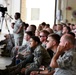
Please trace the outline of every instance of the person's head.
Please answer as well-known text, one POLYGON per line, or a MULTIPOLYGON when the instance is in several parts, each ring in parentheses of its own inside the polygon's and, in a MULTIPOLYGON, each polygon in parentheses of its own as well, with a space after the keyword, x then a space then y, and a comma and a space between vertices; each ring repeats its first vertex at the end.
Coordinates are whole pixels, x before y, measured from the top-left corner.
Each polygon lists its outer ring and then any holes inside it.
POLYGON ((9 34, 5 34, 4 36, 7 40, 8 38, 9 40, 10 36, 9 34))
POLYGON ((26 30, 26 31, 30 31, 34 34, 35 34, 36 26, 34 25, 29 25, 26 30))
POLYGON ((14 28, 15 23, 13 23, 15 22, 11 23, 11 27, 14 28))
POLYGON ((75 30, 76 28, 76 24, 73 25, 73 30, 75 30))
POLYGON ((59 45, 64 47, 64 51, 67 50, 72 49, 70 48, 74 47, 75 43, 75 39, 72 35, 68 34, 65 34, 61 37, 59 45))
POLYGON ((68 32, 68 34, 72 35, 75 39, 75 34, 72 32, 68 32))
POLYGON ((16 23, 13 22, 10 24, 14 25, 16 23))
POLYGON ((18 12, 16 12, 14 17, 15 17, 16 20, 20 18, 21 14, 18 12))
POLYGON ((50 24, 46 24, 45 27, 46 28, 50 28, 50 24))
POLYGON ((42 26, 40 25, 42 24, 39 24, 38 29, 39 31, 43 30, 42 26))
POLYGON ((25 30, 26 30, 29 25, 28 23, 23 22, 22 25, 23 25, 25 30))
POLYGON ((52 48, 57 47, 60 41, 60 36, 58 34, 52 33, 53 34, 49 34, 47 40, 46 48, 49 49, 54 49, 52 48))
POLYGON ((41 43, 39 38, 36 36, 32 36, 30 39, 30 47, 33 48, 34 48, 41 43))
POLYGON ((61 23, 63 27, 67 26, 66 23, 61 23))
POLYGON ((70 26, 71 24, 72 23, 67 23, 67 26, 70 26))
POLYGON ((57 31, 61 31, 62 30, 62 26, 63 25, 59 24, 57 26, 57 31))
POLYGON ((42 29, 46 26, 46 23, 44 22, 41 23, 42 29))
POLYGON ((54 32, 53 31, 51 28, 47 28, 43 30, 47 30, 50 34, 54 32))
POLYGON ((52 31, 57 31, 57 24, 54 24, 52 29, 54 30, 52 31))
POLYGON ((69 26, 72 31, 73 29, 74 24, 72 24, 70 25, 69 26))
POLYGON ((26 32, 25 33, 24 39, 27 41, 29 41, 31 36, 34 36, 32 32, 30 31, 26 32))
POLYGON ((65 26, 64 28, 63 26, 62 34, 64 34, 70 32, 71 30, 69 26, 65 26))
POLYGON ((39 38, 40 36, 40 40, 43 44, 43 42, 46 42, 47 38, 47 37, 49 34, 49 32, 45 30, 44 30, 40 31, 40 32, 39 36, 40 34, 39 38))
POLYGON ((36 27, 36 25, 32 24, 29 26, 33 27, 35 33, 36 27))
POLYGON ((36 28, 35 35, 36 36, 38 36, 39 38, 40 31, 37 29, 36 28))

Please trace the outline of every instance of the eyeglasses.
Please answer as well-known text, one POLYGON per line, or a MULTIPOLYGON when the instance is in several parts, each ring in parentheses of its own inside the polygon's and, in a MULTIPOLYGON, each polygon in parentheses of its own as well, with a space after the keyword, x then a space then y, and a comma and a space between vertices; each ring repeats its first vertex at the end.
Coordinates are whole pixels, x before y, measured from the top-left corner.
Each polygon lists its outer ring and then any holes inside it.
POLYGON ((41 35, 38 37, 44 37, 46 36, 41 36, 41 35))

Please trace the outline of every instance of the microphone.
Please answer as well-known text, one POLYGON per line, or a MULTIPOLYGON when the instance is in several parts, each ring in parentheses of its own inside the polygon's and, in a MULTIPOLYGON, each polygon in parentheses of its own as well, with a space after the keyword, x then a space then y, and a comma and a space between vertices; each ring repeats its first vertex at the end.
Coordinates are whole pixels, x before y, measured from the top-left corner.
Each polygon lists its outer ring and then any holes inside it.
POLYGON ((12 19, 13 19, 7 12, 6 14, 12 19))

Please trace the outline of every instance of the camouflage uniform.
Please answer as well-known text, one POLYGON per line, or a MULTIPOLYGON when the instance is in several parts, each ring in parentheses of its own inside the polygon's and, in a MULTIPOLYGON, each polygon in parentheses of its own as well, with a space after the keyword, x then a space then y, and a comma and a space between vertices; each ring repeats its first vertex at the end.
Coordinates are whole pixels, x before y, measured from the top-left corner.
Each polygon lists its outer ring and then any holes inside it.
MULTIPOLYGON (((11 56, 14 57, 19 53, 20 54, 28 52, 30 52, 30 50, 29 43, 26 44, 22 46, 19 46, 18 50, 16 50, 16 47, 13 47, 12 51, 11 56)), ((25 57, 25 56, 24 55, 24 57, 25 57)))
POLYGON ((45 48, 46 48, 46 44, 42 43, 41 45, 45 48))
POLYGON ((50 56, 47 51, 48 50, 46 50, 40 45, 38 45, 35 49, 33 53, 34 57, 33 61, 34 59, 34 62, 30 64, 30 68, 29 68, 25 71, 25 75, 30 75, 30 72, 34 70, 34 71, 40 69, 38 68, 42 65, 47 66, 50 64, 50 59, 51 61, 50 56))
POLYGON ((54 75, 76 75, 76 53, 75 49, 70 49, 70 50, 65 52, 65 54, 61 57, 59 57, 59 59, 57 61, 59 68, 56 68, 55 71, 54 75))

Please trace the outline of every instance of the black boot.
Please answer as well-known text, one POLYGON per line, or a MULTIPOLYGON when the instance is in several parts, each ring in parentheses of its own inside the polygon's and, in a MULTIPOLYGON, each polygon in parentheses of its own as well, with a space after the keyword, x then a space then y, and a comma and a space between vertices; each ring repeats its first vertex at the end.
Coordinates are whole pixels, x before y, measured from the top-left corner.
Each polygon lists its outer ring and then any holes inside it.
POLYGON ((2 53, 1 51, 1 56, 6 57, 10 57, 10 56, 9 52, 5 51, 3 51, 2 53))
POLYGON ((0 68, 0 75, 8 75, 8 70, 7 69, 1 70, 0 68))

